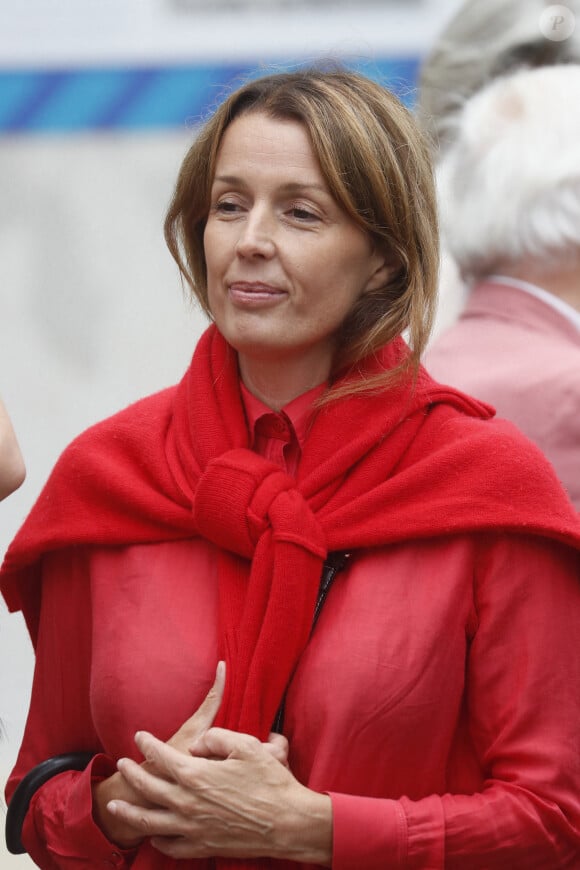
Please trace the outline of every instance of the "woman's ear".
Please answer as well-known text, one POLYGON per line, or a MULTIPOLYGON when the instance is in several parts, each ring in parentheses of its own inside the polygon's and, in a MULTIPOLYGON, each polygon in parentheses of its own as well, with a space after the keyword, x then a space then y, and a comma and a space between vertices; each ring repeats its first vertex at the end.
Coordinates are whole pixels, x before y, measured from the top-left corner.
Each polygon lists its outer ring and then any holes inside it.
POLYGON ((385 286, 389 281, 393 273, 396 269, 396 265, 392 256, 387 256, 377 251, 372 251, 370 258, 370 274, 363 291, 363 295, 385 286))

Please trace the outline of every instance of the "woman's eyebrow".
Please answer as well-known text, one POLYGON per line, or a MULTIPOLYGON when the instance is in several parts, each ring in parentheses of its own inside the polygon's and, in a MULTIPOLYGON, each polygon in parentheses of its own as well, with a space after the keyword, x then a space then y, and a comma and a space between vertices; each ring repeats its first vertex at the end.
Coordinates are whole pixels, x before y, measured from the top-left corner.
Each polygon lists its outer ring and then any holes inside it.
POLYGON ((220 182, 228 184, 237 185, 244 185, 245 183, 242 178, 236 176, 230 175, 214 175, 214 182, 220 182))
POLYGON ((325 193, 329 192, 326 186, 318 182, 310 182, 291 182, 281 185, 280 189, 285 192, 291 193, 295 193, 300 191, 315 190, 325 193))
MULTIPOLYGON (((285 193, 293 193, 310 190, 316 190, 325 193, 330 193, 325 185, 315 181, 307 182, 289 182, 281 184, 279 190, 285 193)), ((214 178, 214 183, 216 182, 243 187, 248 187, 247 183, 243 178, 233 175, 216 175, 214 178)))

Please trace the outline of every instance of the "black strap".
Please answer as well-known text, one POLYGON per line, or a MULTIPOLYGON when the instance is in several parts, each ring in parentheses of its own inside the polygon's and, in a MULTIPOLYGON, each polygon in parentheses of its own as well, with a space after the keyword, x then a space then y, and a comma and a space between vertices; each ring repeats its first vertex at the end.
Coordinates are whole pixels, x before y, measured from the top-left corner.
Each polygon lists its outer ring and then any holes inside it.
MULTIPOLYGON (((328 554, 326 561, 324 563, 312 623, 311 632, 313 631, 329 591, 336 576, 345 566, 350 557, 351 553, 341 552, 334 552, 328 554)), ((279 707, 272 727, 272 731, 278 733, 283 733, 286 695, 284 695, 279 707)))
POLYGON ((5 834, 7 849, 11 854, 22 854, 26 852, 21 840, 22 826, 32 798, 37 790, 46 782, 53 777, 67 770, 84 770, 94 756, 92 752, 72 752, 53 757, 42 762, 27 773, 18 785, 13 794, 6 813, 5 834))
POLYGON ((329 553, 323 567, 317 600, 315 607, 311 632, 313 631, 331 586, 336 576, 345 566, 351 554, 343 552, 337 552, 333 553, 329 553))

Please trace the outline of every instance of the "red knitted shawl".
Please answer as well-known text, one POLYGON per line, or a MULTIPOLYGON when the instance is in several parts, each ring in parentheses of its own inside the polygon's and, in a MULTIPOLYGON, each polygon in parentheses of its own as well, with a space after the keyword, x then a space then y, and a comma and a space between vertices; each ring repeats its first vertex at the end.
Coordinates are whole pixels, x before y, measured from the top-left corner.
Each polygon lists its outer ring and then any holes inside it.
MULTIPOLYGON (((38 623, 40 560, 44 551, 78 545, 110 546, 204 536, 221 548, 219 571, 222 656, 227 662, 227 686, 218 724, 266 739, 287 683, 308 640, 323 560, 329 551, 370 547, 421 538, 489 530, 542 535, 580 548, 580 522, 543 455, 508 423, 492 419, 492 409, 452 389, 436 384, 422 368, 414 386, 408 382, 372 395, 352 396, 326 405, 317 412, 295 479, 249 449, 248 433, 239 387, 237 357, 213 326, 199 340, 191 365, 180 383, 133 405, 82 434, 65 450, 33 509, 8 550, 0 574, 1 589, 11 610, 22 609, 34 642, 38 623)), ((363 363, 355 377, 387 370, 408 350, 400 339, 363 363)))

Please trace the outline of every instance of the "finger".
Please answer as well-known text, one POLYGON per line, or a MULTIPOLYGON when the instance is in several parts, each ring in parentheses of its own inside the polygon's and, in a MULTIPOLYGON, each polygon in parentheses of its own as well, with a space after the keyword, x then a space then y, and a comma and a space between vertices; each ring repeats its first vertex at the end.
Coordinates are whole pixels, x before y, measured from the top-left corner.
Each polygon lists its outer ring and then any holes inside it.
POLYGON ((287 738, 283 735, 278 733, 273 732, 269 735, 267 743, 264 744, 265 748, 279 761, 284 765, 288 765, 289 745, 287 738))
POLYGON ((135 799, 129 799, 122 802, 130 805, 138 804, 142 807, 147 804, 152 804, 162 807, 169 807, 171 803, 171 794, 172 782, 151 772, 145 767, 127 758, 121 758, 117 763, 117 768, 123 779, 124 783, 128 785, 135 795, 135 799))
POLYGON ((143 837, 160 836, 176 837, 181 835, 183 830, 183 824, 179 817, 167 810, 155 808, 150 809, 134 805, 121 800, 116 799, 107 803, 107 809, 113 816, 131 826, 143 837))
POLYGON ((263 744, 254 736, 221 728, 214 727, 209 729, 196 741, 192 750, 198 756, 217 759, 236 758, 242 759, 252 757, 263 748, 263 744))
MULTIPOLYGON (((194 761, 190 755, 186 755, 163 741, 159 740, 147 731, 138 731, 135 735, 135 742, 146 760, 144 764, 136 765, 144 777, 148 776, 154 779, 169 782, 181 782, 185 763, 194 761)), ((122 767, 117 764, 121 772, 131 783, 136 781, 144 785, 151 782, 145 779, 139 779, 140 774, 132 764, 125 764, 131 759, 121 759, 122 767)))

